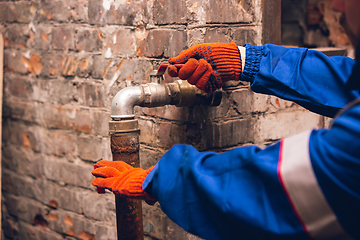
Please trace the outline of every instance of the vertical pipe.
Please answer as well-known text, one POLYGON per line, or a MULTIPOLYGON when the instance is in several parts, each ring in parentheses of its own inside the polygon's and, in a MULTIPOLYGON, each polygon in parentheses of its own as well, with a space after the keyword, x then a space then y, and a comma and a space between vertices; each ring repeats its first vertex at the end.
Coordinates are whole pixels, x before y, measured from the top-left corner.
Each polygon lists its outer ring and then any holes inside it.
MULTIPOLYGON (((109 125, 111 138, 111 149, 113 157, 113 161, 123 161, 134 167, 140 167, 139 152, 139 139, 140 131, 138 128, 138 121, 134 119, 121 121, 110 121, 109 125)), ((122 197, 118 195, 115 195, 116 208, 117 230, 118 240, 143 240, 143 228, 142 205, 141 200, 136 200, 122 197)))
MULTIPOLYGON (((109 122, 109 130, 111 138, 111 148, 114 161, 123 161, 134 167, 140 167, 139 152, 139 139, 140 131, 138 127, 138 122, 135 118, 134 113, 134 106, 152 107, 159 106, 164 106, 169 104, 179 106, 190 106, 201 103, 212 106, 218 106, 221 101, 222 95, 219 91, 209 95, 202 92, 194 86, 185 81, 175 81, 177 82, 166 84, 156 84, 152 83, 146 84, 136 87, 131 87, 123 89, 117 93, 113 100, 111 110, 111 115, 112 121, 109 122)), ((115 195, 116 207, 117 230, 118 240, 143 240, 142 202, 138 200, 134 200, 125 198, 115 195)))

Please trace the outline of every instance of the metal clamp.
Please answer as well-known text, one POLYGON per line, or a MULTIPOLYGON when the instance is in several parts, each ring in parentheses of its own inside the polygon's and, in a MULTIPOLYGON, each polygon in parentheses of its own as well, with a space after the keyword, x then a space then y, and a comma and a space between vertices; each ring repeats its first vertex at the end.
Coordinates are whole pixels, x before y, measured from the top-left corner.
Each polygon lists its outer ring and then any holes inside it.
POLYGON ((138 120, 136 119, 132 119, 130 120, 113 120, 109 122, 109 134, 112 135, 117 134, 115 133, 120 133, 133 132, 140 131, 138 124, 138 120))

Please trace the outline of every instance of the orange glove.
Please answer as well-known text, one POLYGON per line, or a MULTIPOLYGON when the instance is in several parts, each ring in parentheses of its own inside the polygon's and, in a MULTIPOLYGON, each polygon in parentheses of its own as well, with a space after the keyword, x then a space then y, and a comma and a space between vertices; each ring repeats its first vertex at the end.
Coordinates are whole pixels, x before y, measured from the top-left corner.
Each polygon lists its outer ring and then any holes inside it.
POLYGON ((95 164, 96 168, 91 172, 96 178, 92 181, 92 185, 101 188, 105 188, 114 192, 112 193, 123 195, 121 196, 132 198, 145 200, 148 204, 154 204, 157 200, 148 193, 143 191, 142 185, 149 172, 154 168, 152 167, 146 170, 139 168, 135 168, 121 161, 110 161, 102 160, 95 164))
POLYGON ((186 64, 178 70, 175 66, 170 65, 168 68, 169 75, 173 77, 178 77, 183 80, 188 80, 189 83, 197 86, 201 90, 208 93, 214 91, 222 86, 226 81, 233 80, 239 80, 242 69, 240 55, 238 47, 235 43, 207 43, 196 45, 180 53, 177 57, 169 58, 169 64, 186 64))

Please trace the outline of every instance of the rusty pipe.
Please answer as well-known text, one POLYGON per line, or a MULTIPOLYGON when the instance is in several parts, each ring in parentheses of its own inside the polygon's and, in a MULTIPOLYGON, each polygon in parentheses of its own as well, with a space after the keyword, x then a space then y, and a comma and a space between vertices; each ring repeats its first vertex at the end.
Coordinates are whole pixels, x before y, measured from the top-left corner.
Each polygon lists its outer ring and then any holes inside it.
MULTIPOLYGON (((186 81, 179 80, 172 83, 163 84, 149 83, 134 87, 124 88, 116 94, 113 100, 111 108, 111 120, 109 124, 109 130, 111 137, 111 148, 114 161, 124 161, 134 167, 140 167, 139 152, 139 138, 140 132, 137 119, 135 119, 134 110, 134 106, 151 107, 155 107, 168 105, 183 106, 191 106, 197 104, 203 104, 213 106, 220 105, 222 94, 221 92, 215 92, 207 95, 186 81)), ((137 200, 128 199, 115 195, 116 207, 117 231, 118 240, 143 240, 142 206, 141 201, 137 200)))
MULTIPOLYGON (((143 226, 142 203, 140 200, 125 198, 115 194, 116 215, 117 229, 118 240, 143 240, 143 226)), ((111 121, 109 125, 118 125, 125 124, 126 130, 114 132, 111 136, 111 149, 113 157, 113 161, 123 161, 134 167, 140 167, 139 154, 139 139, 140 131, 138 127, 138 122, 134 119, 123 121, 111 121)))

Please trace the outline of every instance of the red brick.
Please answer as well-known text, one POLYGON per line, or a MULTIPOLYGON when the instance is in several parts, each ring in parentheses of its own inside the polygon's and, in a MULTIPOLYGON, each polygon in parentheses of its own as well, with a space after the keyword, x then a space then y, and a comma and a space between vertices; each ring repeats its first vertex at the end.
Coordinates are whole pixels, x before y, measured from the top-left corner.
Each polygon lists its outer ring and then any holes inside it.
POLYGON ((145 0, 133 1, 129 4, 126 2, 124 2, 117 4, 106 2, 109 4, 102 4, 105 2, 94 0, 89 0, 89 10, 88 12, 90 24, 99 24, 103 25, 107 24, 128 25, 142 25, 146 24, 148 20, 147 3, 145 0))
POLYGON ((10 51, 5 51, 4 61, 4 65, 5 71, 10 71, 24 74, 27 73, 39 75, 41 73, 42 67, 40 56, 38 53, 28 53, 24 54, 20 52, 16 51, 12 51, 8 50, 10 51))
POLYGON ((250 0, 242 1, 220 1, 212 0, 208 1, 203 0, 197 1, 192 0, 187 4, 191 7, 188 7, 189 14, 189 18, 193 21, 199 24, 214 23, 249 23, 255 21, 254 10, 254 1, 248 1, 250 0))
POLYGON ((189 46, 189 47, 194 46, 194 45, 204 43, 204 39, 203 34, 205 30, 205 28, 197 28, 195 29, 191 29, 187 31, 188 33, 188 37, 187 35, 189 46))
POLYGON ((206 124, 204 132, 205 133, 204 140, 205 145, 205 149, 210 148, 221 148, 237 146, 237 145, 252 142, 254 141, 254 133, 253 120, 249 118, 250 119, 240 119, 223 122, 206 124))
POLYGON ((63 58, 65 58, 64 54, 60 53, 56 53, 52 52, 54 53, 46 53, 42 54, 42 60, 43 64, 41 76, 48 78, 58 76, 60 76, 62 71, 62 65, 64 65, 65 64, 63 58))
POLYGON ((12 2, 0 2, 0 22, 4 23, 5 22, 14 22, 16 21, 15 8, 14 3, 12 2))
MULTIPOLYGON (((238 90, 231 92, 230 97, 233 102, 234 106, 234 110, 239 114, 251 114, 254 110, 254 103, 255 99, 254 94, 250 89, 238 89, 238 90)), ((265 106, 265 111, 268 107, 268 104, 264 104, 261 106, 265 106)))
MULTIPOLYGON (((112 194, 100 195, 93 191, 91 192, 87 191, 87 192, 82 191, 77 198, 82 198, 82 200, 78 199, 74 199, 80 203, 82 202, 85 207, 80 206, 84 211, 85 217, 81 215, 59 209, 51 211, 51 214, 57 215, 57 221, 49 221, 49 228, 56 232, 66 233, 67 235, 74 236, 69 238, 73 239, 73 237, 78 236, 78 233, 85 232, 89 233, 95 236, 95 239, 101 239, 104 235, 108 239, 117 239, 115 222, 109 220, 114 218, 114 207, 109 207, 115 203, 114 198, 112 194), (89 221, 89 218, 99 220, 105 224, 100 225, 93 221, 89 221), (105 208, 109 211, 102 211, 100 210, 105 208)), ((75 194, 66 190, 63 194, 59 189, 58 191, 58 195, 62 195, 65 200, 66 198, 66 194, 73 196, 75 194)), ((66 205, 65 201, 63 205, 66 205)), ((72 204, 74 203, 70 202, 68 203, 72 204)))
POLYGON ((112 157, 110 147, 110 140, 105 138, 85 137, 79 137, 78 142, 79 153, 79 157, 84 160, 95 162, 96 162, 103 159, 107 160, 111 160, 112 157))
POLYGON ((77 101, 75 91, 76 87, 70 79, 62 79, 60 80, 47 80, 45 81, 41 80, 37 81, 38 85, 34 87, 33 99, 40 102, 48 104, 60 105, 64 105, 78 102, 77 101))
POLYGON ((91 125, 92 127, 92 120, 90 119, 90 115, 89 110, 75 107, 65 106, 48 106, 44 105, 40 110, 41 118, 45 127, 49 129, 54 129, 73 130, 77 132, 92 133, 91 125))
MULTIPOLYGON (((71 127, 74 130, 78 132, 88 133, 92 133, 92 128, 91 128, 93 120, 92 121, 91 116, 89 110, 85 108, 79 108, 81 109, 76 109, 76 114, 75 118, 69 117, 68 117, 67 121, 67 125, 71 127)), ((71 110, 70 109, 71 113, 67 110, 66 110, 68 114, 73 114, 73 111, 75 110, 71 110)))
POLYGON ((44 132, 41 139, 43 146, 43 150, 46 154, 53 155, 61 157, 65 157, 70 160, 74 160, 78 155, 78 151, 76 143, 77 139, 77 135, 76 137, 71 131, 53 130, 49 130, 51 131, 44 131, 44 132))
POLYGON ((106 98, 105 87, 103 84, 95 83, 90 83, 84 82, 86 83, 81 83, 79 87, 80 94, 80 98, 82 99, 85 106, 96 107, 104 107, 105 105, 106 98))
POLYGON ((7 120, 3 122, 3 131, 5 135, 4 135, 3 139, 7 142, 18 146, 21 147, 28 148, 24 146, 24 141, 25 125, 23 124, 19 121, 15 122, 8 119, 7 120))
POLYGON ((20 1, 18 2, 0 2, 0 22, 14 22, 25 23, 29 23, 34 20, 37 8, 35 3, 34 2, 26 1, 20 1))
POLYGON ((204 42, 230 42, 229 35, 229 33, 228 35, 230 29, 224 28, 217 28, 213 29, 207 29, 204 38, 204 42))
POLYGON ((3 178, 4 176, 2 188, 6 193, 9 193, 15 195, 21 195, 25 196, 29 198, 36 199, 36 191, 34 191, 34 187, 37 183, 38 182, 34 179, 24 175, 20 175, 10 171, 6 170, 3 173, 3 178), (25 192, 24 189, 28 189, 25 192))
POLYGON ((173 145, 178 144, 182 144, 186 143, 186 125, 179 125, 168 122, 164 122, 159 124, 159 129, 157 134, 158 140, 158 144, 157 142, 158 147, 164 148, 167 149, 171 148, 173 145))
MULTIPOLYGON (((234 1, 228 2, 230 1, 222 1, 212 0, 208 1, 202 0, 198 4, 198 8, 202 9, 198 9, 205 12, 206 16, 205 18, 207 23, 249 23, 253 21, 254 16, 252 11, 253 7, 247 7, 247 10, 243 6, 244 2, 234 1)), ((253 2, 249 2, 247 3, 253 5, 253 2)))
POLYGON ((75 57, 76 56, 68 55, 62 55, 60 72, 61 74, 62 75, 66 77, 74 77, 79 64, 75 57))
POLYGON ((185 31, 167 30, 151 30, 148 35, 146 39, 142 42, 140 47, 137 52, 138 52, 138 56, 153 57, 170 57, 175 56, 179 53, 186 48, 187 35, 185 31))
POLYGON ((134 35, 134 31, 128 30, 130 29, 120 28, 122 29, 117 29, 113 32, 111 34, 109 33, 105 33, 105 38, 104 42, 105 46, 104 48, 106 53, 105 54, 106 58, 117 56, 127 56, 132 57, 136 55, 136 44, 137 46, 136 40, 134 35))
POLYGON ((74 31, 72 28, 64 26, 65 27, 54 27, 52 30, 52 45, 53 49, 60 50, 73 50, 75 46, 74 31))
POLYGON ((291 101, 286 101, 274 96, 269 96, 268 99, 269 104, 270 102, 270 107, 268 110, 268 112, 276 112, 280 110, 292 109, 294 110, 303 109, 299 105, 291 101))
POLYGON ((197 123, 205 121, 213 121, 221 119, 228 115, 228 113, 233 104, 231 100, 228 95, 224 92, 222 94, 222 98, 221 102, 219 106, 213 107, 201 105, 194 105, 191 109, 189 117, 190 122, 194 122, 197 123))
POLYGON ((37 115, 38 109, 37 105, 31 102, 22 102, 7 100, 5 100, 3 104, 4 104, 3 108, 3 115, 4 117, 8 117, 15 120, 21 120, 27 122, 39 122, 40 120, 37 115))
MULTIPOLYGON (((103 40, 101 31, 98 29, 79 29, 77 33, 76 50, 81 51, 91 52, 96 51, 100 51, 102 48, 102 40, 103 40)), ((119 44, 117 45, 121 45, 123 44, 119 44)))
MULTIPOLYGON (((105 77, 107 73, 108 67, 108 66, 110 67, 113 62, 113 60, 105 59, 105 56, 101 55, 95 55, 93 59, 93 65, 91 69, 91 76, 96 79, 101 79, 105 77)), ((110 78, 111 80, 111 77, 110 78)))
POLYGON ((80 54, 76 55, 74 54, 56 53, 52 52, 54 53, 43 54, 41 61, 43 64, 41 75, 46 78, 52 78, 57 76, 72 77, 76 76, 83 77, 88 77, 93 67, 93 59, 91 55, 85 54, 80 54))
POLYGON ((254 127, 256 131, 255 137, 257 142, 268 140, 276 140, 281 138, 290 136, 312 128, 317 128, 321 123, 321 117, 319 115, 306 111, 299 109, 299 110, 288 112, 277 112, 272 114, 260 115, 254 127))
POLYGON ((159 129, 158 124, 156 124, 152 121, 139 119, 139 123, 140 135, 139 139, 140 143, 147 145, 147 146, 156 147, 156 136, 154 133, 159 129))
POLYGON ((189 121, 189 108, 185 107, 178 107, 171 105, 165 105, 167 106, 152 108, 142 108, 142 113, 148 116, 157 117, 165 119, 170 120, 185 122, 189 121))
POLYGON ((6 74, 4 77, 4 88, 5 94, 9 94, 9 97, 13 96, 18 98, 29 99, 29 101, 32 95, 33 89, 32 90, 32 85, 34 85, 31 80, 27 77, 20 76, 20 77, 12 75, 13 74, 6 74))
POLYGON ((111 94, 115 94, 119 91, 124 87, 129 86, 129 84, 134 85, 143 84, 149 82, 150 73, 154 70, 152 63, 145 59, 137 58, 132 58, 128 59, 124 58, 120 60, 121 59, 114 59, 109 61, 101 57, 97 57, 98 64, 94 60, 92 76, 101 77, 98 75, 102 74, 102 78, 108 79, 109 80, 113 79, 116 72, 120 75, 114 77, 117 77, 117 81, 113 82, 113 86, 107 86, 110 88, 111 94))
POLYGON ((41 61, 40 56, 38 53, 34 53, 29 56, 31 57, 24 56, 21 58, 21 62, 25 65, 27 69, 26 71, 27 73, 39 75, 41 73, 42 69, 42 63, 41 61))
MULTIPOLYGON (((88 109, 82 108, 67 107, 63 107, 60 109, 61 113, 62 122, 64 125, 64 129, 71 129, 77 132, 91 133, 92 131, 91 127, 92 125, 92 120, 90 117, 90 112, 88 109)), ((61 129, 61 124, 60 127, 61 129)))
POLYGON ((86 8, 88 6, 84 0, 76 1, 72 0, 62 1, 42 0, 39 7, 40 8, 39 13, 39 21, 44 22, 56 21, 57 22, 68 22, 70 21, 83 22, 88 20, 86 8))
POLYGON ((77 58, 78 63, 77 67, 76 72, 75 71, 76 76, 83 77, 89 77, 90 74, 92 70, 93 66, 93 57, 89 55, 86 55, 81 58, 77 58))
POLYGON ((4 236, 11 239, 15 239, 19 232, 19 222, 14 220, 10 218, 4 218, 3 222, 2 223, 3 228, 4 236))
POLYGON ((232 31, 234 31, 233 36, 233 40, 238 46, 242 46, 245 44, 249 44, 258 45, 258 40, 262 37, 258 34, 262 31, 260 31, 256 28, 248 28, 250 29, 244 28, 237 28, 232 31))
POLYGON ((63 129, 65 128, 65 124, 62 118, 61 113, 61 107, 50 106, 46 106, 46 105, 42 107, 41 112, 41 117, 43 122, 42 124, 46 127, 50 129, 63 129))
POLYGON ((36 34, 35 45, 36 49, 46 51, 50 49, 51 37, 51 27, 41 25, 36 27, 36 34))
POLYGON ((109 127, 110 115, 111 115, 109 111, 99 110, 95 110, 95 109, 91 111, 91 119, 93 119, 92 127, 92 131, 96 134, 105 137, 107 137, 109 133, 109 127))
POLYGON ((42 168, 36 160, 34 156, 34 154, 31 149, 28 149, 22 148, 17 145, 11 145, 6 148, 6 151, 4 148, 4 159, 3 163, 5 168, 9 169, 17 173, 18 174, 25 176, 29 176, 35 178, 40 178, 42 175, 42 168))
MULTIPOLYGON (((91 181, 94 179, 90 172, 94 169, 92 164, 84 164, 80 165, 66 161, 63 161, 58 158, 50 157, 43 160, 44 176, 49 180, 59 183, 66 184, 83 187, 83 188, 92 189, 91 181)), ((59 208, 64 208, 81 213, 81 204, 75 199, 71 199, 65 200, 68 204, 68 206, 64 205, 64 199, 55 200, 58 198, 56 196, 52 196, 51 200, 57 202, 59 208), (71 203, 69 203, 70 201, 75 201, 71 203)), ((72 191, 71 189, 67 190, 63 189, 76 195, 71 197, 79 198, 81 194, 72 191)), ((60 197, 65 197, 65 194, 61 194, 60 197)), ((46 201, 50 201, 48 198, 46 201)), ((48 204, 48 202, 45 203, 48 204)))
POLYGON ((27 71, 27 67, 23 61, 22 63, 23 56, 20 52, 13 50, 5 50, 4 55, 4 70, 18 73, 25 74, 27 71))
POLYGON ((183 1, 161 0, 163 1, 154 1, 154 20, 155 24, 161 25, 166 24, 172 24, 176 23, 178 24, 182 24, 186 23, 187 19, 187 14, 186 3, 187 2, 183 1))
MULTIPOLYGON (((153 166, 160 160, 164 153, 164 152, 159 149, 150 148, 143 145, 140 146, 139 158, 141 159, 140 164, 141 164, 141 168, 146 169, 147 169, 152 166, 153 166)), ((140 136, 140 138, 143 133, 143 131, 140 136)))
MULTIPOLYGON (((29 222, 33 220, 38 214, 43 215, 45 214, 45 207, 43 206, 39 203, 33 200, 31 200, 21 196, 13 196, 8 194, 4 194, 5 201, 4 202, 10 214, 26 222, 29 222)), ((28 238, 22 238, 25 239, 30 239, 28 238)))
POLYGON ((7 27, 3 33, 4 41, 7 45, 4 47, 10 48, 14 48, 23 49, 28 46, 31 47, 34 45, 34 34, 28 27, 12 24, 7 27))

